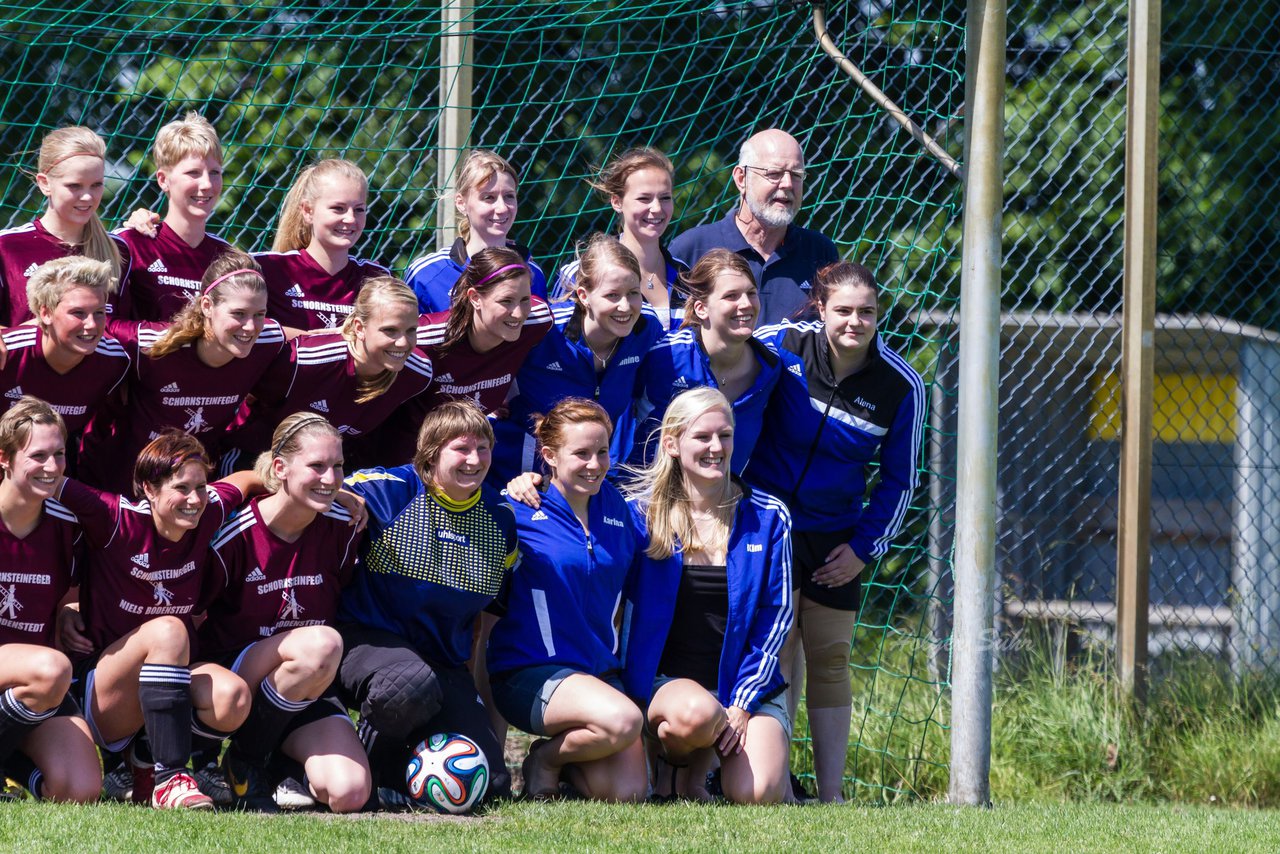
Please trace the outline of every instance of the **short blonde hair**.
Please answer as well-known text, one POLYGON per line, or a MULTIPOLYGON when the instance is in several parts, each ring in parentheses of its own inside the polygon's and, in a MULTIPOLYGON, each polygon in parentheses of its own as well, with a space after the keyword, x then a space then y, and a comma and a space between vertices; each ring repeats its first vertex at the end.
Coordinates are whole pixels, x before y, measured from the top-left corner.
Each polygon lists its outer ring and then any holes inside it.
POLYGON ((193 111, 187 113, 183 118, 166 123, 158 132, 152 150, 153 163, 157 169, 165 169, 173 166, 188 156, 213 157, 222 163, 223 155, 218 135, 211 123, 200 114, 193 111))
POLYGON ((39 309, 44 308, 51 312, 55 309, 67 292, 78 287, 101 291, 105 302, 108 295, 115 292, 118 282, 109 263, 82 256, 65 256, 47 262, 39 266, 28 280, 26 291, 29 308, 33 316, 39 318, 39 309))
POLYGON ((429 412, 424 419, 419 431, 413 466, 425 484, 434 484, 431 472, 444 446, 456 438, 463 436, 472 436, 488 441, 491 447, 494 443, 494 433, 490 422, 478 404, 469 399, 456 399, 444 403, 429 412))

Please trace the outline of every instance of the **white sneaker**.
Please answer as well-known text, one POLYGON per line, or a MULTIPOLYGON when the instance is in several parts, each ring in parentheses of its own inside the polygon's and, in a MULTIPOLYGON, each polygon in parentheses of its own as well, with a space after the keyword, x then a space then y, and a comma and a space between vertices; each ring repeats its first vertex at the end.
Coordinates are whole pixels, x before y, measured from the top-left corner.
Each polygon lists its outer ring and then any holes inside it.
POLYGON ((164 783, 154 788, 151 799, 152 807, 158 809, 212 809, 214 805, 212 799, 200 791, 194 779, 188 774, 179 772, 164 783))
POLYGON ((277 786, 274 795, 274 799, 278 807, 283 810, 295 810, 310 809, 317 806, 317 802, 302 782, 293 777, 284 777, 277 786))

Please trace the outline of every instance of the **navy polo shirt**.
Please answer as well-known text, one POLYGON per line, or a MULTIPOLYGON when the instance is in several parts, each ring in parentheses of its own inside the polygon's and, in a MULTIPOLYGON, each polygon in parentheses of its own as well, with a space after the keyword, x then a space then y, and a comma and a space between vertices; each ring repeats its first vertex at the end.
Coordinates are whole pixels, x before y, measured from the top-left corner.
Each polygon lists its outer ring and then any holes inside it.
POLYGON ((695 227, 678 235, 670 245, 672 254, 687 261, 692 266, 712 248, 725 248, 733 251, 747 261, 757 281, 761 302, 761 314, 757 322, 759 326, 777 323, 793 316, 806 305, 812 281, 818 269, 839 260, 837 248, 829 238, 817 231, 794 225, 788 226, 783 242, 767 260, 747 242, 735 222, 737 206, 723 219, 695 227))

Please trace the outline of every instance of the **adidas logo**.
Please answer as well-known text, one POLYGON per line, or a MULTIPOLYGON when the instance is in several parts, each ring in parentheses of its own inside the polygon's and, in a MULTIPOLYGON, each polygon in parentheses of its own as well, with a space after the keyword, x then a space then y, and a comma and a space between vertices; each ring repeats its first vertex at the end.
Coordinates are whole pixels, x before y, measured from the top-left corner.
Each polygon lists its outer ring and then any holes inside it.
POLYGON ((538 510, 530 517, 532 521, 544 521, 548 519, 548 516, 542 510, 538 510))
POLYGON ((260 567, 255 567, 246 577, 246 582, 258 582, 265 581, 266 577, 260 567))
POLYGON ((285 291, 285 296, 294 297, 303 297, 305 296, 299 284, 295 283, 285 291))
POLYGON ((10 390, 4 394, 4 398, 16 400, 19 399, 24 395, 20 385, 10 390))
POLYGON ((23 277, 29 278, 38 268, 38 264, 32 263, 23 273, 23 277))
POLYGON ((170 394, 179 393, 180 389, 177 383, 173 382, 165 386, 161 389, 161 393, 170 394))
POLYGON ((558 361, 554 361, 547 365, 547 370, 551 371, 562 372, 563 368, 558 361))
POLYGON ((149 568, 149 554, 145 553, 141 553, 132 557, 130 560, 134 563, 143 568, 149 568))
POLYGON ((807 292, 811 290, 811 283, 807 280, 803 281, 805 282, 800 283, 799 288, 802 290, 807 292))
POLYGON ((437 383, 442 384, 449 384, 454 382, 451 373, 447 372, 442 375, 435 378, 437 383))
POLYGON ((688 388, 689 386, 688 380, 683 376, 679 376, 672 384, 672 388, 688 388))
POLYGON ((167 268, 161 259, 158 258, 147 267, 147 271, 153 273, 166 273, 168 272, 167 268))
POLYGON ((788 366, 788 370, 794 375, 798 377, 802 377, 802 370, 799 364, 792 364, 788 366))
POLYGON ((310 404, 310 408, 317 411, 317 412, 328 413, 329 411, 326 400, 319 400, 310 404))

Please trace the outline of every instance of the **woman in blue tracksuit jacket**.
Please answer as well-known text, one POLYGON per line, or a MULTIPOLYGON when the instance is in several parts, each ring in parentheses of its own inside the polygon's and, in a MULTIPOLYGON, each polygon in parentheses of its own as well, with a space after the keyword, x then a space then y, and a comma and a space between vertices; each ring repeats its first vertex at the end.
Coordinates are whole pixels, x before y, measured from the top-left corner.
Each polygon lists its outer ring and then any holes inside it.
POLYGON ((655 461, 629 489, 644 518, 650 540, 643 564, 628 589, 624 620, 624 684, 629 694, 647 706, 648 727, 656 736, 672 776, 661 774, 654 787, 658 793, 706 800, 705 773, 718 752, 724 796, 734 802, 771 803, 787 799, 789 724, 778 657, 790 627, 792 602, 790 520, 786 507, 776 499, 731 477, 728 461, 734 445, 733 411, 723 393, 705 386, 677 396, 666 411, 655 461))
POLYGON ((528 498, 531 504, 513 502, 522 559, 512 579, 506 614, 490 631, 486 656, 493 700, 504 717, 524 731, 545 737, 533 743, 524 764, 525 795, 536 797, 556 794, 562 776, 588 798, 615 801, 640 801, 647 795, 646 761, 640 737, 643 723, 641 712, 622 690, 615 623, 623 588, 638 566, 647 541, 622 495, 604 478, 609 466, 610 418, 597 403, 581 398, 566 398, 535 425, 543 460, 550 472, 549 485, 542 497, 524 495, 513 482, 512 493, 528 498))
POLYGON ((850 719, 851 692, 848 668, 852 633, 861 599, 860 576, 864 566, 884 556, 902 525, 918 482, 925 406, 924 386, 917 373, 876 335, 878 288, 870 271, 855 263, 838 262, 818 272, 811 295, 821 321, 765 327, 756 334, 773 349, 799 357, 803 371, 782 377, 745 477, 749 482, 776 495, 788 504, 794 521, 795 582, 800 591, 796 630, 783 656, 789 683, 799 684, 790 671, 796 646, 802 641, 807 665, 806 697, 820 799, 840 800, 850 719), (867 469, 874 462, 879 462, 879 480, 866 496, 867 469))
POLYGON ((636 377, 643 357, 664 332, 651 310, 643 310, 639 266, 634 255, 612 236, 597 233, 589 238, 578 260, 579 274, 568 303, 553 308, 555 325, 526 358, 517 375, 506 418, 495 422, 496 446, 489 482, 504 486, 512 478, 538 466, 531 416, 545 414, 563 398, 578 397, 597 400, 613 421, 612 460, 625 460, 630 452, 634 429, 632 414, 636 377))
POLYGON ((752 453, 772 391, 784 369, 799 369, 792 356, 772 351, 752 336, 761 307, 756 284, 748 264, 734 252, 716 249, 706 254, 681 281, 688 294, 682 328, 657 341, 643 360, 638 380, 636 416, 638 425, 634 449, 629 459, 631 466, 644 466, 654 459, 655 435, 671 399, 684 390, 705 385, 720 389, 732 403, 736 422, 735 443, 731 464, 733 473, 740 475, 752 453))

